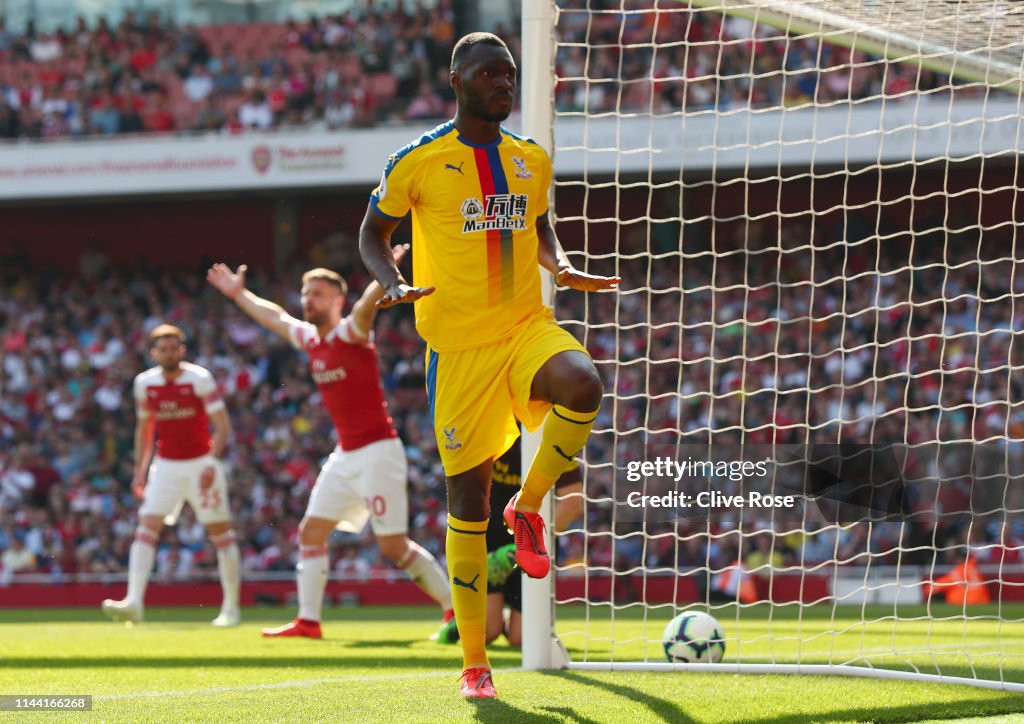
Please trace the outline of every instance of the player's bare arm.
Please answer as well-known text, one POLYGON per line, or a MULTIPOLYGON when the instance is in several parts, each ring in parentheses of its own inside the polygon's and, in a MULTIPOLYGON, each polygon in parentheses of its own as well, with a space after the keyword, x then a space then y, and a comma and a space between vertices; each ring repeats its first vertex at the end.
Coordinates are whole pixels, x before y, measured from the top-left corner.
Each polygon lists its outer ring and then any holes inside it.
POLYGON ((145 411, 138 410, 134 439, 134 456, 135 464, 132 485, 133 494, 139 499, 143 498, 147 480, 148 471, 152 458, 155 435, 155 419, 145 411))
POLYGON ((403 303, 409 303, 435 292, 435 287, 422 288, 409 285, 399 270, 390 243, 391 236, 400 221, 385 218, 369 207, 360 228, 359 241, 360 254, 366 267, 383 290, 383 294, 376 303, 377 307, 384 308, 403 303))
MULTIPOLYGON (((385 290, 376 280, 366 287, 360 298, 355 304, 351 313, 352 322, 358 332, 364 335, 368 335, 374 324, 376 315, 379 308, 378 302, 385 296, 385 290)), ((408 244, 401 244, 391 249, 396 268, 408 252, 410 247, 408 244)))
MULTIPOLYGON (((221 409, 209 414, 210 420, 213 427, 211 454, 218 460, 222 458, 226 450, 231 434, 231 423, 226 409, 221 409)), ((213 466, 207 466, 203 471, 200 480, 201 487, 205 489, 211 486, 215 480, 215 471, 213 466)))
POLYGON ((537 219, 536 224, 538 239, 538 260, 540 265, 551 272, 559 285, 586 292, 616 289, 621 279, 617 277, 608 277, 588 274, 575 269, 562 248, 549 221, 548 215, 544 214, 537 219))
POLYGON ((299 322, 278 305, 254 294, 245 287, 246 265, 242 265, 234 272, 224 263, 216 263, 207 272, 207 281, 225 296, 234 301, 239 308, 260 325, 285 339, 290 341, 290 328, 299 322))

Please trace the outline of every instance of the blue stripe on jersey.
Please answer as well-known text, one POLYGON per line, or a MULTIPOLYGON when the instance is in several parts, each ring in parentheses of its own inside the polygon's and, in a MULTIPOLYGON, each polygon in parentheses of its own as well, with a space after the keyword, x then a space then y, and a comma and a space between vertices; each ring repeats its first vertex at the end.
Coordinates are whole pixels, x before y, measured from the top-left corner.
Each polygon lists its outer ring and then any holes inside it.
POLYGON ((391 156, 385 169, 385 176, 389 174, 394 166, 404 157, 419 147, 426 145, 433 141, 441 138, 455 130, 453 121, 449 121, 425 133, 418 139, 408 144, 397 151, 391 156))
POLYGON ((378 208, 378 200, 375 194, 371 194, 370 201, 370 206, 376 214, 390 221, 399 221, 405 217, 396 217, 388 214, 382 211, 378 208))
POLYGON ((510 131, 503 127, 500 128, 501 133, 509 136, 517 140, 526 142, 535 145, 539 145, 535 140, 529 137, 520 135, 510 131))
POLYGON ((438 354, 435 350, 428 348, 428 354, 427 385, 428 403, 431 417, 432 427, 434 424, 436 393, 437 368, 438 364, 438 354))
MULTIPOLYGON (((514 295, 514 264, 513 231, 509 229, 501 229, 500 233, 501 245, 501 298, 504 303, 510 302, 514 295)), ((509 194, 508 182, 503 169, 498 146, 494 145, 486 150, 488 160, 496 194, 509 194)))

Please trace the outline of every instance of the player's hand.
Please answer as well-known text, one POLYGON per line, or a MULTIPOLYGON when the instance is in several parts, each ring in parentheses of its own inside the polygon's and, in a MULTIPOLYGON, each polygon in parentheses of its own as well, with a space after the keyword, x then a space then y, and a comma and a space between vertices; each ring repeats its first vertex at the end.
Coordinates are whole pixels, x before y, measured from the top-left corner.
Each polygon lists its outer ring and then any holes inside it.
POLYGON ((132 481, 131 488, 132 492, 137 499, 142 500, 144 499, 147 479, 147 475, 145 473, 141 473, 134 476, 132 481))
POLYGON ((200 489, 205 490, 211 487, 215 480, 215 469, 214 465, 207 465, 202 471, 199 478, 200 489))
POLYGON ((239 266, 237 272, 232 272, 228 266, 222 263, 216 263, 208 270, 207 281, 227 297, 233 299, 237 298, 245 288, 245 277, 247 269, 246 265, 239 266))
POLYGON ((556 277, 557 284, 580 291, 589 292, 616 289, 621 281, 621 277, 609 277, 593 275, 579 271, 572 267, 561 269, 556 277))
POLYGON ((397 305, 397 304, 414 302, 419 299, 434 293, 436 287, 429 287, 425 288, 415 287, 405 284, 398 284, 387 291, 384 296, 375 305, 381 308, 385 308, 397 305))
POLYGON ((401 244, 392 248, 394 263, 395 261, 396 266, 399 265, 410 249, 410 244, 401 244))

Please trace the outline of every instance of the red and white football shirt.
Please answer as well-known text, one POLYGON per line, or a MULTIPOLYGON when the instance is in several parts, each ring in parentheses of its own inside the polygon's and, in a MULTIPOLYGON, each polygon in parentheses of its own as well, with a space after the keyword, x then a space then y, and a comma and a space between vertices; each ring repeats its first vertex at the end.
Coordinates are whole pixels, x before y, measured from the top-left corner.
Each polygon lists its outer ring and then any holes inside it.
POLYGON ((225 408, 212 374, 198 365, 182 362, 182 372, 172 381, 168 381, 159 365, 140 374, 134 380, 134 393, 139 419, 154 416, 156 423, 156 455, 169 460, 184 460, 202 457, 212 450, 212 440, 208 415, 225 408))
POLYGON ((380 377, 376 349, 370 337, 356 328, 350 317, 346 317, 321 340, 314 325, 297 321, 290 326, 290 337, 294 346, 308 353, 313 378, 336 428, 341 448, 346 451, 354 450, 380 440, 398 437, 388 413, 380 377))

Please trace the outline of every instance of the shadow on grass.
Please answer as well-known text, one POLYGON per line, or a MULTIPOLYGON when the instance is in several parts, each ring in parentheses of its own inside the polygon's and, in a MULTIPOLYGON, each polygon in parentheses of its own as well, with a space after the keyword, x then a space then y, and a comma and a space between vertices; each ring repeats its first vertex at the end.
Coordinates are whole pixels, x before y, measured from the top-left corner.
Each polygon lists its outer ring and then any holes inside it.
POLYGON ((846 709, 838 709, 835 702, 822 702, 821 712, 806 712, 799 714, 772 716, 748 720, 749 724, 802 724, 808 721, 869 721, 877 724, 909 722, 933 719, 956 719, 1024 713, 1024 697, 1009 698, 1005 697, 956 702, 938 702, 931 704, 910 704, 903 706, 881 708, 853 707, 846 709))
MULTIPOLYGON (((379 621, 387 623, 403 622, 417 624, 421 622, 439 625, 440 618, 438 606, 431 604, 412 606, 385 606, 333 607, 324 609, 324 625, 379 621)), ((0 625, 28 623, 110 623, 99 610, 99 606, 84 606, 77 608, 0 609, 0 625)), ((219 612, 219 605, 206 606, 176 607, 146 607, 146 623, 209 623, 219 612)), ((295 617, 296 608, 272 606, 268 607, 244 607, 242 613, 243 623, 285 623, 295 617)))
POLYGON ((348 640, 340 637, 336 639, 328 639, 328 643, 338 644, 348 649, 357 649, 387 647, 408 648, 416 644, 423 643, 419 640, 409 639, 374 639, 368 640, 364 639, 352 640, 348 640))
MULTIPOLYGON (((904 722, 934 719, 993 716, 1024 713, 1024 696, 1014 694, 993 692, 989 697, 967 701, 940 701, 881 708, 859 707, 839 708, 842 703, 834 700, 822 701, 820 711, 807 711, 796 714, 777 715, 748 719, 749 724, 801 724, 808 721, 839 721, 904 722)), ((600 688, 623 697, 647 709, 652 716, 664 721, 681 722, 693 722, 679 703, 659 698, 632 687, 589 677, 586 673, 563 671, 545 671, 544 674, 580 684, 600 688)), ((545 710, 566 716, 575 721, 589 721, 570 709, 549 707, 545 710)))
MULTIPOLYGON (((499 698, 491 700, 467 700, 468 704, 474 708, 474 720, 488 724, 507 724, 511 722, 530 724, 559 724, 564 720, 561 716, 549 715, 543 715, 525 711, 510 705, 499 698)), ((579 718, 573 721, 584 721, 579 718)))
POLYGON ((546 706, 541 708, 545 711, 558 715, 556 721, 560 721, 567 719, 575 724, 600 724, 597 720, 592 719, 580 714, 573 709, 568 707, 556 707, 546 706))
POLYGON ((589 677, 585 674, 568 671, 544 671, 543 674, 555 677, 581 685, 599 688, 622 697, 638 705, 646 708, 653 716, 662 721, 668 721, 680 724, 688 724, 694 721, 685 712, 678 703, 652 695, 632 687, 589 677))
POLYGON ((328 667, 339 671, 352 669, 357 673, 364 673, 382 668, 395 669, 456 670, 459 662, 453 655, 424 655, 418 651, 415 657, 389 657, 383 660, 379 653, 372 655, 352 654, 349 647, 327 656, 314 654, 279 656, 263 651, 236 656, 216 656, 188 653, 177 656, 88 656, 76 655, 72 657, 50 656, 0 656, 0 671, 7 669, 42 668, 69 669, 112 668, 163 669, 204 667, 217 668, 246 668, 259 669, 293 667, 328 667))

